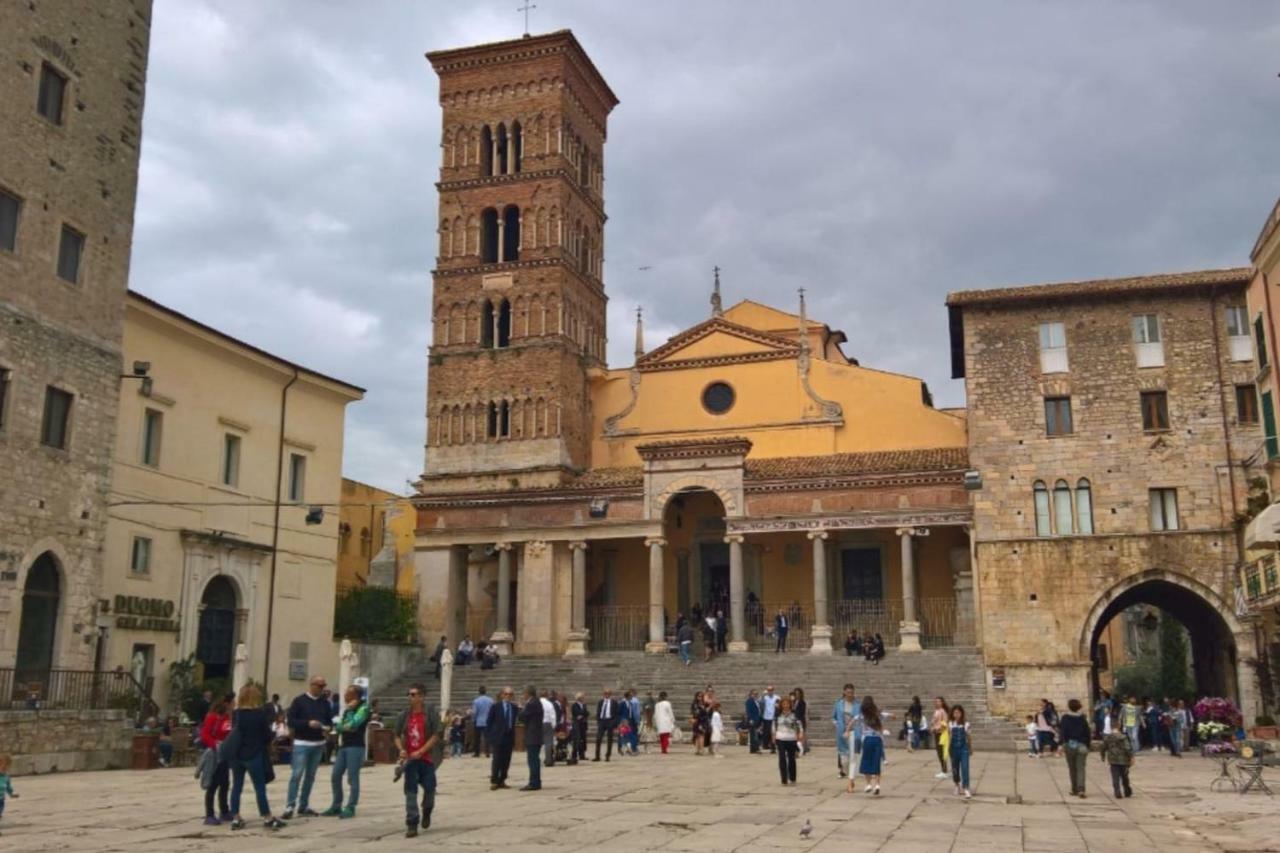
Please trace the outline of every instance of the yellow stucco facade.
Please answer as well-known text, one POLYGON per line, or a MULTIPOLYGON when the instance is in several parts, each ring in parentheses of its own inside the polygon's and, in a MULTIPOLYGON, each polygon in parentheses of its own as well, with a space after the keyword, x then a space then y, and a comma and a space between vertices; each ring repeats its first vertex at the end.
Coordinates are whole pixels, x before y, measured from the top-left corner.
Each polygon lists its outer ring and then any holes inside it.
POLYGON ((405 570, 412 564, 415 519, 413 509, 406 497, 345 477, 342 481, 341 504, 339 508, 338 570, 337 581, 339 589, 370 584, 371 568, 386 548, 390 548, 385 557, 394 560, 393 584, 400 592, 411 593, 415 590, 412 571, 405 570))

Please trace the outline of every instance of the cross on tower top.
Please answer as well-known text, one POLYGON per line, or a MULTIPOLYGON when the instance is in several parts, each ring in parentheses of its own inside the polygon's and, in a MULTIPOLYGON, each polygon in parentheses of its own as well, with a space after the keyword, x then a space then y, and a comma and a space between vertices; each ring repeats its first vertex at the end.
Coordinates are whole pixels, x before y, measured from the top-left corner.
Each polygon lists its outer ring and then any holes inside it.
POLYGON ((517 8, 517 12, 523 12, 525 21, 524 34, 525 37, 530 37, 529 18, 529 13, 531 9, 536 9, 537 5, 526 1, 523 6, 517 8))

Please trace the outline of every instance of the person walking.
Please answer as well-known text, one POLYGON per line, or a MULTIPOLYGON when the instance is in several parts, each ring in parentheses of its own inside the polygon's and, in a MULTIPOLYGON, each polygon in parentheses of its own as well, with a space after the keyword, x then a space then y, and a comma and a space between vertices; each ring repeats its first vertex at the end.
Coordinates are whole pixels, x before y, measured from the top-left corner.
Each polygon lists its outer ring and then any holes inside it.
POLYGON ((287 714, 287 722, 293 734, 291 758, 291 775, 287 790, 287 800, 282 819, 289 820, 295 815, 313 817, 318 814, 309 807, 309 800, 318 767, 324 754, 333 715, 329 701, 325 698, 326 682, 323 677, 313 675, 309 682, 308 691, 296 697, 290 705, 287 714))
POLYGON ((674 712, 666 691, 660 691, 658 700, 654 707, 654 725, 657 732, 661 753, 665 755, 669 753, 670 740, 676 726, 674 712))
POLYGON ((586 703, 584 693, 578 691, 570 711, 572 726, 572 735, 571 756, 568 764, 573 765, 586 760, 587 735, 590 713, 586 703))
POLYGON ((934 736, 935 749, 940 767, 940 772, 934 775, 938 779, 948 778, 949 730, 950 710, 944 698, 940 696, 936 696, 930 723, 930 729, 934 736))
POLYGON ((615 730, 618 724, 619 710, 619 703, 612 698, 612 692, 610 688, 604 688, 601 700, 597 703, 596 716, 596 727, 595 754, 593 761, 600 762, 600 749, 602 740, 606 741, 605 762, 609 761, 613 751, 615 730))
POLYGON ((908 734, 907 743, 909 752, 913 752, 921 746, 921 734, 924 730, 923 715, 923 709, 920 697, 917 695, 912 697, 912 702, 907 710, 905 722, 908 728, 908 734))
POLYGON ((419 826, 424 830, 430 828, 437 786, 437 771, 443 760, 444 748, 443 724, 439 711, 425 701, 425 686, 415 683, 408 691, 409 706, 399 714, 394 726, 395 739, 403 769, 403 789, 405 797, 406 837, 417 837, 419 826), (418 788, 422 789, 421 810, 417 800, 418 788))
POLYGON ((838 778, 844 778, 853 774, 852 756, 860 751, 861 735, 861 703, 856 699, 854 685, 847 682, 843 688, 841 697, 836 699, 831 718, 834 725, 837 751, 838 778))
POLYGON ((1170 748, 1172 756, 1176 758, 1182 758, 1184 732, 1188 726, 1188 714, 1183 700, 1179 699, 1172 702, 1170 712, 1170 748))
POLYGON ((727 638, 728 626, 723 610, 717 610, 715 615, 716 619, 716 651, 719 653, 727 653, 727 638))
POLYGON ((204 793, 206 815, 204 825, 216 826, 233 818, 228 803, 230 777, 229 764, 226 757, 219 755, 218 748, 231 732, 232 724, 231 706, 234 699, 234 694, 228 694, 223 699, 215 703, 203 721, 198 735, 201 743, 206 750, 212 750, 210 759, 213 769, 204 793), (220 810, 215 817, 214 808, 215 794, 220 810))
POLYGON ((233 752, 228 756, 233 779, 230 798, 231 826, 232 831, 243 829, 247 824, 241 817, 240 805, 245 778, 248 774, 253 786, 258 810, 266 828, 274 830, 285 828, 287 824, 273 816, 268 802, 266 788, 269 766, 268 755, 272 738, 271 721, 263 710, 261 690, 252 682, 242 687, 237 697, 235 710, 232 715, 232 732, 227 736, 230 742, 227 746, 233 752))
POLYGON ((488 739, 486 735, 490 711, 494 703, 493 699, 487 695, 485 686, 481 685, 478 689, 477 694, 472 703, 472 718, 474 733, 474 741, 473 758, 479 758, 482 750, 486 758, 490 756, 490 748, 488 739))
POLYGON ((748 728, 749 748, 750 754, 759 754, 762 737, 762 709, 757 690, 751 689, 744 704, 744 717, 748 728))
MULTIPOLYGON (((861 754, 858 772, 865 777, 865 792, 879 797, 882 766, 884 758, 883 722, 882 715, 872 696, 864 696, 861 702, 861 719, 863 727, 863 736, 861 754)), ((850 773, 847 784, 847 793, 854 793, 854 774, 850 773)))
POLYGON ((691 705, 691 718, 695 755, 702 755, 705 748, 710 747, 711 724, 711 713, 710 704, 705 691, 698 691, 691 705))
POLYGON ((708 614, 704 619, 700 627, 702 635, 704 650, 704 663, 709 661, 714 657, 716 650, 716 617, 712 614, 708 614))
POLYGON ((970 733, 970 725, 967 720, 963 705, 957 704, 950 708, 950 714, 948 735, 949 741, 949 753, 952 769, 952 778, 956 786, 955 790, 957 795, 963 795, 965 799, 971 799, 970 782, 970 758, 971 754, 970 733))
POLYGON ((507 788, 507 781, 514 744, 514 736, 518 713, 512 701, 513 690, 509 685, 501 689, 498 699, 491 710, 487 733, 492 751, 490 775, 490 791, 507 788))
POLYGON ((790 697, 782 697, 779 702, 776 714, 770 720, 770 740, 776 747, 779 771, 782 785, 795 784, 797 780, 797 766, 796 762, 799 746, 804 737, 804 725, 794 712, 794 707, 790 697))
POLYGON ((772 753, 776 752, 776 748, 773 742, 773 725, 779 704, 780 697, 774 693, 774 685, 768 685, 761 699, 762 713, 762 725, 766 741, 764 745, 772 753))
MULTIPOLYGON (((793 712, 800 722, 803 729, 807 731, 809 722, 807 704, 803 688, 797 687, 792 692, 791 696, 792 700, 793 712)), ((800 755, 806 755, 810 751, 808 739, 804 738, 798 741, 800 755)))
POLYGON ((717 702, 709 705, 710 715, 709 719, 710 733, 708 752, 715 757, 723 757, 723 753, 716 753, 716 747, 723 743, 723 720, 720 710, 720 704, 717 702))
POLYGON ((692 624, 686 621, 677 628, 677 638, 680 658, 686 667, 691 666, 691 659, 692 645, 695 638, 695 633, 692 624))
POLYGON ((1041 700, 1041 706, 1036 717, 1037 733, 1039 744, 1039 751, 1042 757, 1057 754, 1058 748, 1056 727, 1058 722, 1058 715, 1052 703, 1047 698, 1041 700))
POLYGON ((1062 715, 1059 722, 1062 738, 1065 743, 1066 755, 1072 795, 1082 799, 1086 798, 1086 770, 1092 736, 1089 722, 1082 710, 1082 704, 1077 698, 1068 701, 1068 711, 1062 715))
POLYGON ((1112 727, 1112 731, 1104 738, 1101 753, 1102 759, 1109 767, 1114 797, 1118 799, 1132 797, 1133 793, 1129 776, 1129 771, 1133 761, 1133 753, 1131 739, 1121 729, 1117 720, 1112 727))
POLYGON ((331 783, 333 798, 331 805, 322 815, 339 817, 343 819, 354 818, 359 799, 360 785, 359 773, 366 752, 365 735, 369 720, 369 707, 363 700, 363 693, 359 687, 349 686, 344 694, 345 709, 335 729, 338 735, 338 747, 332 770, 331 783), (342 779, 345 773, 350 794, 344 807, 342 779))
POLYGON ((1140 710, 1134 696, 1129 696, 1120 709, 1120 722, 1123 732, 1130 738, 1132 749, 1135 754, 1139 752, 1141 747, 1140 740, 1140 710))
POLYGON ((525 725, 525 747, 529 776, 527 784, 519 790, 523 791, 536 791, 541 789, 541 752, 543 745, 543 732, 544 710, 542 703, 534 687, 529 685, 522 696, 523 707, 520 713, 520 719, 525 725))
POLYGON ((786 644, 790 623, 788 618, 781 607, 776 614, 774 627, 776 639, 776 646, 775 653, 784 653, 786 650, 786 644))
POLYGON ((631 730, 629 748, 632 755, 638 754, 640 741, 640 730, 643 723, 642 704, 635 690, 627 690, 626 695, 626 701, 629 707, 628 717, 631 724, 631 730))
POLYGON ((543 747, 542 764, 547 767, 552 767, 555 763, 555 746, 556 742, 555 733, 558 717, 558 710, 552 699, 552 693, 544 688, 539 695, 539 703, 542 708, 542 741, 543 747))

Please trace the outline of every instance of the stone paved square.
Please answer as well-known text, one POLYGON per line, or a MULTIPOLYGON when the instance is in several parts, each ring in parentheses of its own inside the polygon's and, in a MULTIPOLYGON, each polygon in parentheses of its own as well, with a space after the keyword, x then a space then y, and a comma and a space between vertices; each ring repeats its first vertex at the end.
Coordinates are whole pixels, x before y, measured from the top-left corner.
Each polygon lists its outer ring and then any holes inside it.
MULTIPOLYGON (((1100 760, 1089 763, 1089 799, 1067 797, 1066 765, 1059 759, 1036 760, 1010 753, 978 752, 973 759, 974 800, 956 799, 949 781, 933 779, 936 766, 932 753, 892 749, 880 798, 845 793, 829 748, 818 749, 800 762, 798 786, 781 788, 774 759, 730 747, 723 758, 694 757, 683 744, 667 757, 652 754, 568 767, 544 768, 542 792, 520 793, 526 774, 522 756, 513 761, 512 790, 488 791, 488 761, 465 758, 445 763, 432 829, 415 839, 403 838, 403 796, 387 765, 364 769, 357 819, 297 819, 280 833, 262 830, 247 792, 244 814, 250 825, 241 832, 201 825, 202 794, 189 768, 56 774, 14 780, 20 799, 10 801, 0 825, 0 851, 198 851, 223 849, 296 851, 376 843, 376 849, 452 851, 602 850, 739 851, 930 851, 1159 851, 1163 852, 1280 850, 1280 818, 1273 797, 1208 792, 1217 765, 1198 757, 1139 756, 1133 774, 1135 797, 1115 802, 1100 760), (802 840, 798 831, 807 818, 813 825, 812 837, 802 840)), ((267 792, 273 808, 282 809, 289 769, 281 766, 267 792)), ((312 806, 328 806, 330 766, 324 765, 319 772, 312 806)))

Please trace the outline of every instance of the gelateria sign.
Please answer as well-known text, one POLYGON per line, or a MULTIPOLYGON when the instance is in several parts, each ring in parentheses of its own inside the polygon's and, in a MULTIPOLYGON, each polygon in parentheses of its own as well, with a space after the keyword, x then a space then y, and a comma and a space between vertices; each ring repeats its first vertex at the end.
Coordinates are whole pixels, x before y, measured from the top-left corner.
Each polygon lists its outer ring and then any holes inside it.
POLYGON ((178 621, 173 618, 176 608, 175 603, 170 600, 121 595, 115 595, 112 600, 102 600, 102 613, 109 614, 114 611, 116 628, 126 629, 177 632, 179 628, 178 621))

